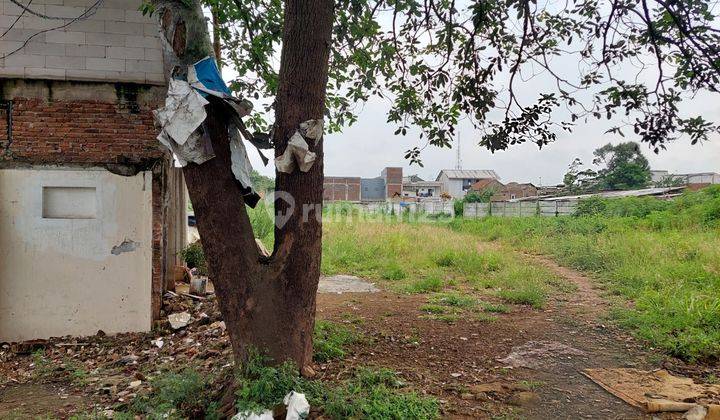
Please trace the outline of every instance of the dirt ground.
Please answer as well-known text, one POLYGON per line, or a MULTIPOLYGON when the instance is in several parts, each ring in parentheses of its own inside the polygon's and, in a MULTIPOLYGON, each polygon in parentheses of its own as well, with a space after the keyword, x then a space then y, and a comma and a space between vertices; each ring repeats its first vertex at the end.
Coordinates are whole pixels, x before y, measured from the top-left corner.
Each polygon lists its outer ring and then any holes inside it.
MULTIPOLYGON (((608 304, 591 279, 542 257, 526 255, 527 261, 544 265, 561 277, 577 285, 575 292, 552 297, 543 310, 513 304, 510 313, 501 313, 493 320, 467 315, 450 322, 424 317, 420 307, 427 302, 427 295, 411 295, 382 291, 374 293, 323 293, 318 297, 318 318, 349 324, 365 337, 351 347, 347 358, 317 366, 318 378, 325 380, 342 379, 356 365, 393 368, 414 390, 437 397, 441 401, 443 418, 505 418, 572 419, 587 418, 620 419, 648 418, 645 414, 611 395, 581 374, 581 369, 608 367, 664 368, 689 376, 707 375, 708 367, 688 367, 677 361, 664 358, 610 325, 606 320, 608 304)), ((196 318, 188 329, 179 332, 161 328, 151 333, 52 341, 44 352, 61 361, 70 358, 60 373, 44 374, 32 349, 19 349, 4 345, 0 352, 0 418, 31 418, 38 415, 65 418, 74 412, 106 409, 119 402, 128 402, 146 386, 145 374, 163 364, 198 362, 210 373, 229 368, 230 352, 222 323, 213 300, 198 302, 188 299, 173 301, 166 311, 192 310, 196 318), (82 363, 89 374, 81 380, 73 376, 73 363, 82 363)))

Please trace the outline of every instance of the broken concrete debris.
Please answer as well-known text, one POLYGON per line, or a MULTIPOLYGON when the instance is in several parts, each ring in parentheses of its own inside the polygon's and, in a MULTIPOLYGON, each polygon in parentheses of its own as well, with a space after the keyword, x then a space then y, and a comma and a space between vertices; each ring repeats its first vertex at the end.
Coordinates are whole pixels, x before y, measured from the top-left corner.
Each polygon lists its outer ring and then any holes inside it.
POLYGON ((186 312, 181 312, 179 313, 175 313, 168 315, 168 321, 170 324, 171 328, 177 330, 186 327, 190 322, 192 317, 191 317, 190 313, 186 312))
POLYGON ((208 280, 206 277, 193 277, 190 281, 190 285, 189 294, 197 296, 205 296, 208 282, 208 280))
MULTIPOLYGON (((256 205, 260 197, 254 189, 250 176, 252 169, 242 138, 244 130, 241 119, 252 111, 252 103, 233 97, 222 79, 214 59, 207 57, 188 67, 187 80, 171 79, 164 108, 154 111, 155 118, 162 129, 157 139, 172 152, 178 167, 183 167, 190 163, 201 164, 215 157, 207 130, 204 125, 207 115, 204 107, 210 102, 205 98, 211 96, 221 99, 234 114, 228 126, 231 151, 231 167, 233 174, 242 187, 246 203, 252 207, 256 205)), ((261 153, 263 160, 267 160, 261 153)))

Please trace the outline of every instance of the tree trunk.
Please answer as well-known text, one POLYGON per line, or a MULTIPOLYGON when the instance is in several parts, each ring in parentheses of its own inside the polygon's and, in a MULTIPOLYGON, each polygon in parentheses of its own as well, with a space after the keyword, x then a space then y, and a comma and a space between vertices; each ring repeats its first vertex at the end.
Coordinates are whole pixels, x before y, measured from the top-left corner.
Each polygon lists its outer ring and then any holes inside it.
MULTIPOLYGON (((276 363, 291 359, 301 368, 311 363, 316 294, 320 271, 321 245, 321 219, 323 168, 322 140, 309 146, 318 156, 310 172, 276 173, 276 196, 290 198, 276 201, 275 249, 271 258, 261 257, 258 251, 239 185, 232 174, 227 129, 227 118, 221 106, 212 103, 208 107, 207 125, 216 157, 200 165, 190 163, 183 171, 196 215, 210 274, 236 358, 242 362, 253 348, 265 353, 276 363)), ((323 118, 334 5, 332 0, 286 0, 279 89, 275 103, 276 119, 274 134, 275 156, 282 154, 290 137, 304 120, 323 118)), ((192 9, 185 7, 182 0, 156 0, 155 4, 160 18, 166 56, 171 58, 176 65, 185 66, 213 53, 202 10, 196 0, 192 9)))

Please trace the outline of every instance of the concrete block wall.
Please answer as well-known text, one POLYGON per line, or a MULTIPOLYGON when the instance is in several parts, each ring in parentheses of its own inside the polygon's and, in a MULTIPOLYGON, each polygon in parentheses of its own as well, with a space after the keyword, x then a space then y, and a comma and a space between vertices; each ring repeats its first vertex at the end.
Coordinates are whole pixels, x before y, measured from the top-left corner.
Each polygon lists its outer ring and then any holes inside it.
POLYGON ((0 60, 0 77, 10 77, 88 81, 129 82, 161 85, 166 83, 157 21, 144 15, 138 10, 142 0, 103 0, 95 12, 87 18, 76 21, 61 29, 54 29, 82 15, 95 4, 97 0, 33 0, 29 7, 33 13, 26 11, 8 0, 0 0, 0 33, 8 32, 0 40, 0 57, 20 48, 17 52, 0 60), (44 15, 63 19, 48 19, 36 15, 44 15))

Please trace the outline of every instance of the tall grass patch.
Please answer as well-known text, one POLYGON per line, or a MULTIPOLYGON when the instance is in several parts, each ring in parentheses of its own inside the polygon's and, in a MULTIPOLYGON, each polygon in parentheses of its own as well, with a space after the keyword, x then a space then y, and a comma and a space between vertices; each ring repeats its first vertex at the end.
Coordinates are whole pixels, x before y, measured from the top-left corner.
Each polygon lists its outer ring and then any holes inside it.
MULTIPOLYGON (((593 200, 579 216, 550 218, 531 217, 521 218, 490 218, 475 220, 455 220, 449 224, 453 231, 469 233, 486 240, 496 240, 527 251, 549 254, 563 264, 592 274, 611 292, 631 301, 634 305, 621 305, 614 312, 617 319, 640 337, 671 354, 686 359, 717 359, 720 352, 720 214, 715 211, 720 202, 720 185, 692 193, 687 193, 673 201, 660 203, 655 199, 639 199, 593 200)), ((502 297, 510 302, 517 297, 502 291, 502 297)))

